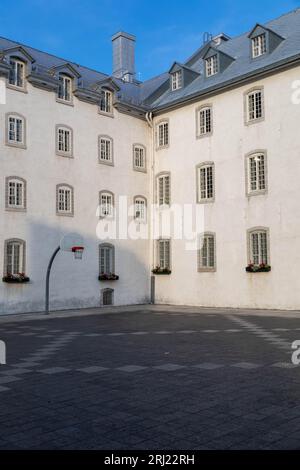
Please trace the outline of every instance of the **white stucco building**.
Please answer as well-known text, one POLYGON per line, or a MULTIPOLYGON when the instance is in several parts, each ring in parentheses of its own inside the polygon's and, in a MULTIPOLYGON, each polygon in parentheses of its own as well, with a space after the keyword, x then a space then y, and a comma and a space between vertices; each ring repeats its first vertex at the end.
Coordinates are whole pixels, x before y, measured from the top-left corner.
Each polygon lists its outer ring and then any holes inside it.
POLYGON ((42 311, 44 307, 45 276, 49 259, 64 233, 77 232, 83 237, 85 249, 83 259, 79 264, 69 253, 60 252, 55 261, 51 275, 51 309, 62 309, 99 306, 107 304, 124 305, 150 302, 206 306, 300 309, 300 278, 297 273, 300 262, 300 159, 300 135, 297 129, 300 112, 300 10, 295 10, 265 25, 256 24, 251 32, 232 39, 224 34, 209 39, 183 64, 175 62, 168 72, 143 83, 135 80, 134 47, 135 38, 127 33, 118 33, 113 37, 114 69, 111 77, 0 37, 0 169, 0 208, 2 223, 0 233, 0 262, 3 272, 0 288, 0 313, 42 311), (201 229, 196 235, 197 247, 187 249, 187 241, 171 235, 153 235, 154 216, 151 207, 158 204, 158 213, 167 217, 174 207, 189 206, 203 214, 201 229), (122 223, 124 197, 134 207, 125 225, 130 224, 126 235, 122 223), (99 224, 120 227, 108 240, 99 230, 99 224))

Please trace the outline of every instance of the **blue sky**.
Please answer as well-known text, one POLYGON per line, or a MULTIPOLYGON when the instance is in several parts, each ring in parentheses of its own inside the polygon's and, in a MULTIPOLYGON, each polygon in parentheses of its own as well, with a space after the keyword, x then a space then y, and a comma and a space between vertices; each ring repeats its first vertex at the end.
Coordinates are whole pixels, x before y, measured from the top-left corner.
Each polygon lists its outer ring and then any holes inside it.
POLYGON ((106 73, 110 73, 112 58, 110 37, 119 30, 124 30, 137 36, 136 65, 139 79, 145 80, 168 69, 174 60, 183 61, 193 53, 202 43, 204 31, 214 34, 224 32, 231 36, 240 34, 252 28, 256 22, 265 22, 300 6, 300 1, 286 0, 214 0, 209 2, 205 0, 154 0, 150 1, 140 0, 73 0, 67 1, 53 0, 0 0, 0 35, 23 43, 106 73))

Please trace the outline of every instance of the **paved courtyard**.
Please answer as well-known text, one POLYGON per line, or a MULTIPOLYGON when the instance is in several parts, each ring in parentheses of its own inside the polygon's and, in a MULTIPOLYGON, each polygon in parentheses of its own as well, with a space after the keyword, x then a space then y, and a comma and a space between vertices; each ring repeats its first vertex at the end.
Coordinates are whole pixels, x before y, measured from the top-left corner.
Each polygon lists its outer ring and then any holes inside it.
POLYGON ((29 315, 0 318, 0 339, 7 343, 7 365, 0 366, 0 449, 185 449, 300 449, 300 367, 291 364, 291 343, 300 338, 300 313, 279 312, 261 312, 154 306, 113 309, 107 314, 100 310, 59 313, 46 317, 42 315, 29 315))

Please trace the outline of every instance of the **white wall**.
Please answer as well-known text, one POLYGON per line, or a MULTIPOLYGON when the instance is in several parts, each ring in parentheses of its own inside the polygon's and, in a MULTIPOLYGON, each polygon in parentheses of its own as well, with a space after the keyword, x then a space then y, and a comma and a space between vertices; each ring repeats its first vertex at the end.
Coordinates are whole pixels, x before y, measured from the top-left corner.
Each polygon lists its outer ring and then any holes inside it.
POLYGON ((147 302, 149 298, 149 242, 124 240, 114 242, 116 251, 116 272, 120 277, 119 281, 111 283, 99 282, 98 240, 96 236, 98 194, 103 188, 115 193, 116 202, 119 195, 127 195, 132 202, 134 195, 143 195, 149 199, 149 174, 133 171, 132 143, 140 143, 148 147, 149 132, 146 122, 114 111, 114 119, 99 114, 97 106, 81 102, 74 97, 74 107, 57 103, 54 94, 28 85, 28 94, 8 89, 6 105, 0 105, 0 207, 1 219, 0 242, 0 265, 2 274, 3 268, 4 240, 17 237, 25 240, 27 245, 26 274, 32 279, 29 284, 20 285, 0 283, 0 313, 43 311, 46 269, 51 255, 65 231, 79 232, 84 238, 86 247, 82 261, 75 261, 70 253, 59 253, 54 263, 51 278, 51 307, 57 309, 100 306, 100 289, 107 287, 115 288, 115 305, 121 305, 147 302), (27 211, 23 213, 5 211, 5 177, 14 175, 27 180, 27 211), (27 121, 27 150, 5 146, 5 112, 16 112, 25 116, 27 121), (56 216, 56 187, 57 183, 68 183, 75 188, 75 217, 56 216), (55 150, 55 124, 66 124, 74 129, 74 159, 56 156, 55 150), (114 168, 98 163, 98 138, 100 134, 110 135, 114 140, 114 168))
POLYGON ((155 158, 156 165, 155 172, 170 171, 172 203, 195 203, 196 197, 195 166, 201 162, 215 161, 216 191, 215 203, 205 205, 205 230, 216 232, 217 252, 217 271, 213 273, 197 273, 197 253, 186 251, 183 241, 172 240, 172 276, 156 276, 156 302, 161 303, 207 306, 300 309, 300 186, 299 182, 300 168, 300 139, 299 126, 300 106, 291 103, 292 82, 299 79, 299 67, 279 74, 159 116, 156 121, 165 117, 170 119, 170 145, 168 149, 157 151, 155 158), (269 273, 248 274, 244 271, 248 263, 246 230, 256 226, 265 226, 270 228, 270 263, 273 270, 269 273), (245 175, 244 162, 245 154, 257 149, 266 149, 268 158, 268 194, 248 198, 245 194, 245 175), (265 121, 245 127, 243 93, 257 85, 263 85, 265 98, 265 121), (195 108, 204 103, 213 104, 214 130, 211 137, 196 140, 195 121, 195 108))

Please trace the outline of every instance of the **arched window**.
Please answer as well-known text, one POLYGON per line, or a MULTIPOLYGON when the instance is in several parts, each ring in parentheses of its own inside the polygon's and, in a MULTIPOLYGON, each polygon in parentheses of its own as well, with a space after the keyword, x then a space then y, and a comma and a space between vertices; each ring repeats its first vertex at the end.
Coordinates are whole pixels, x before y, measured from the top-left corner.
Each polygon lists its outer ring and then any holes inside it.
POLYGON ((5 184, 6 189, 5 193, 6 209, 13 210, 11 209, 18 210, 26 210, 26 181, 23 179, 15 176, 11 176, 6 178, 6 186, 5 184))
POLYGON ((115 274, 115 248, 112 244, 106 243, 104 243, 99 245, 99 273, 100 275, 104 275, 115 274))
POLYGON ((26 249, 26 241, 16 238, 14 239, 9 239, 5 241, 4 264, 4 276, 16 275, 25 273, 26 249))
POLYGON ((214 162, 203 162, 196 167, 197 183, 197 202, 199 203, 214 202, 215 192, 215 177, 214 162))
POLYGON ((257 266, 270 264, 269 245, 269 229, 265 227, 255 227, 248 230, 247 235, 248 240, 247 246, 248 244, 248 263, 257 266))
POLYGON ((61 215, 72 216, 74 215, 74 190, 72 186, 65 184, 59 184, 56 188, 56 211, 57 215, 61 215))
POLYGON ((167 173, 161 173, 157 175, 157 201, 159 205, 159 206, 170 205, 171 199, 171 177, 170 173, 166 172, 167 173))
POLYGON ((267 156, 266 151, 259 151, 252 152, 246 155, 245 161, 246 171, 246 192, 249 196, 257 194, 264 194, 267 190, 267 156))
POLYGON ((56 126, 56 151, 57 155, 68 157, 73 157, 73 131, 70 127, 65 125, 60 124, 56 126))
POLYGON ((157 150, 164 148, 167 148, 169 145, 169 121, 168 119, 164 119, 160 121, 159 121, 156 126, 156 144, 157 150))
POLYGON ((6 113, 6 144, 12 146, 16 147, 25 148, 26 146, 26 122, 25 118, 21 115, 16 113, 6 113))
POLYGON ((109 288, 108 288, 101 290, 101 305, 104 306, 112 306, 114 303, 114 290, 109 288))
POLYGON ((197 131, 196 135, 198 138, 201 137, 211 135, 213 131, 212 105, 205 105, 196 109, 196 127, 197 131))
POLYGON ((102 90, 101 95, 101 97, 99 105, 99 111, 100 113, 112 115, 113 113, 113 93, 109 90, 102 90))
POLYGON ((215 233, 211 232, 206 232, 201 234, 199 238, 198 261, 198 272, 210 272, 216 270, 216 238, 215 233))
POLYGON ((113 193, 109 191, 104 190, 99 192, 99 216, 103 218, 113 218, 114 216, 114 195, 113 193))
POLYGON ((101 135, 98 140, 99 158, 99 163, 105 163, 103 164, 113 165, 113 139, 110 137, 105 135, 101 135))
POLYGON ((135 196, 134 199, 134 216, 137 222, 146 222, 147 220, 147 201, 145 197, 143 196, 135 196))
POLYGON ((144 145, 138 144, 134 144, 133 147, 133 166, 134 170, 146 172, 146 149, 144 145))
POLYGON ((264 119, 264 91, 263 87, 259 87, 252 89, 245 93, 244 98, 245 96, 245 118, 246 124, 254 123, 260 121, 264 119))

